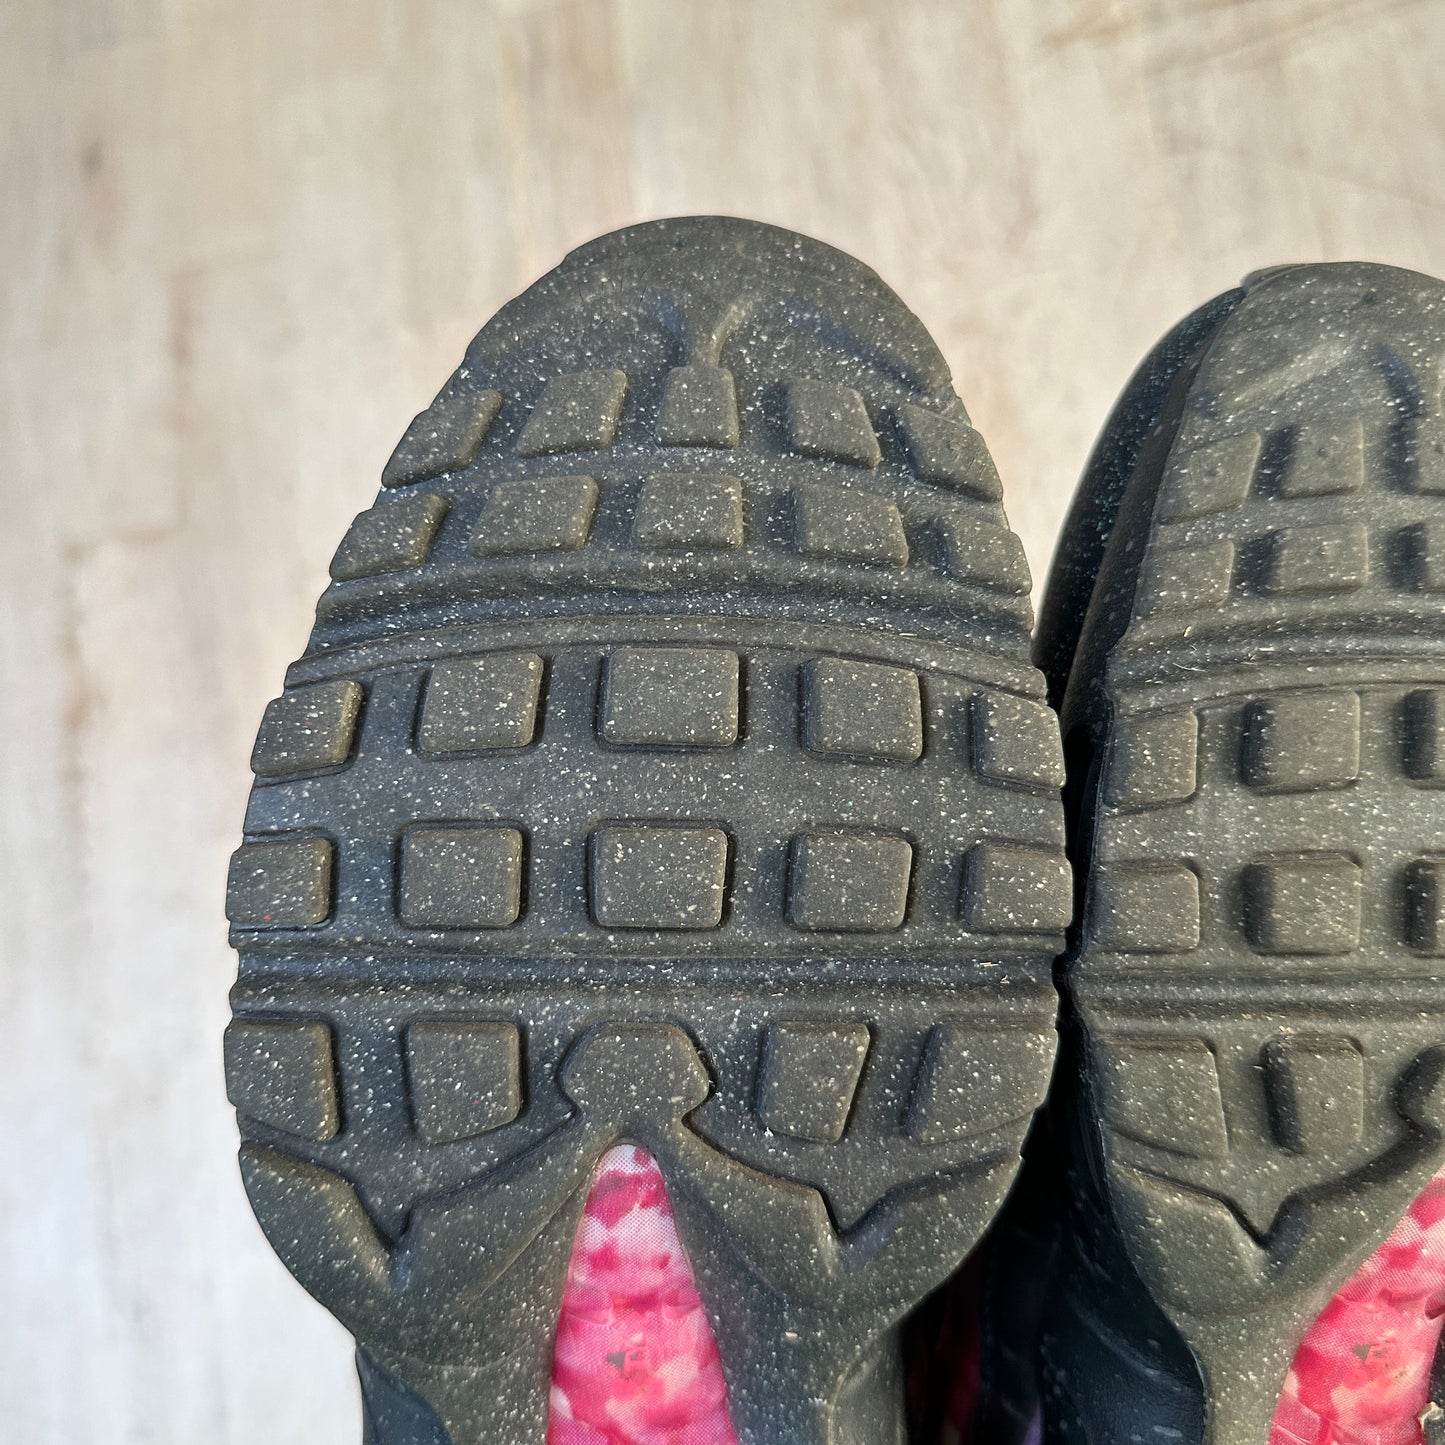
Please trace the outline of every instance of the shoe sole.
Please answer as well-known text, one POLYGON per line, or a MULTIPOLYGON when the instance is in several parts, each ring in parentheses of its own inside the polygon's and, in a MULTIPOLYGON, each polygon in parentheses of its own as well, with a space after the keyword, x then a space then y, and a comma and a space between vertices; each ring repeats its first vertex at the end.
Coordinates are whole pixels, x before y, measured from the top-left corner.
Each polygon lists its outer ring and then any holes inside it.
POLYGON ((263 1228, 292 1273, 357 1336, 372 1439, 518 1443, 545 1437, 552 1342, 573 1239, 596 1160, 623 1139, 658 1160, 722 1358, 733 1424, 743 1442, 901 1439, 896 1332, 901 1317, 955 1267, 999 1208, 1052 1068, 1055 1002, 1049 971, 1070 915, 1057 725, 1029 659, 1028 567, 1000 509, 998 477, 927 333, 870 270, 823 245, 753 223, 702 218, 634 227, 586 246, 496 317, 386 466, 381 495, 341 542, 308 648, 261 724, 244 843, 233 860, 227 906, 240 963, 225 1056, 248 1193, 263 1228))
MULTIPOLYGON (((1073 658, 1062 712, 1075 811, 1074 866, 1086 880, 1079 931, 1064 970, 1068 1007, 1082 1030, 1078 1087, 1085 1151, 1103 1180, 1104 1209, 1139 1281, 1191 1350, 1205 1385, 1205 1438, 1219 1445, 1264 1445, 1294 1348, 1334 1291, 1385 1237, 1445 1158, 1445 1006, 1438 979, 1445 938, 1445 538, 1445 287, 1425 277, 1374 265, 1292 267, 1263 275, 1193 318, 1126 395, 1087 482, 1079 515, 1106 514, 1107 550, 1065 559, 1037 649, 1057 683, 1073 658), (1097 562, 1099 575, 1081 628, 1081 579, 1097 562)), ((1053 1370, 1054 1409, 1089 1416, 1104 1386, 1053 1370)))

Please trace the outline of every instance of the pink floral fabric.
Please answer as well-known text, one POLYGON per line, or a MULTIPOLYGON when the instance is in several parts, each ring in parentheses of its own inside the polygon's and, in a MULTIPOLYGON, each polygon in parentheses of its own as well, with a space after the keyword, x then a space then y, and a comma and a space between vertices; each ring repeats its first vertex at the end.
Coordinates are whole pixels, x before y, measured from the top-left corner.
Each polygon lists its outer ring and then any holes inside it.
POLYGON ((1429 1406, 1430 1375, 1445 1316, 1445 1174, 1443 1170, 1422 1192, 1387 1240, 1339 1291, 1316 1320, 1297 1351, 1274 1420, 1270 1445, 1420 1445, 1424 1434, 1419 1416, 1429 1406))
POLYGON ((574 1245, 559 1320, 553 1367, 548 1445, 738 1445, 729 1416, 719 1351, 678 1236, 662 1174, 648 1152, 630 1144, 609 1149, 598 1164, 574 1245))

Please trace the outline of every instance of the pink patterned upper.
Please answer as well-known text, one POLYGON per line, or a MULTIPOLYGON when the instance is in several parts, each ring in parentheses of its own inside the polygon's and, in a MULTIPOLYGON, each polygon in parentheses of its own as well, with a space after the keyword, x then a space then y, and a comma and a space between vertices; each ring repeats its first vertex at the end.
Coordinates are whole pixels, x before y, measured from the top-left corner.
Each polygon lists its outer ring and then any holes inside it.
POLYGON ((1443 1170, 1423 1191, 1389 1237, 1330 1301, 1307 1333, 1294 1358, 1274 1420, 1270 1445, 1420 1445, 1424 1435, 1419 1416, 1429 1403, 1431 1369, 1445 1318, 1445 1174, 1443 1170))
MULTIPOLYGON (((574 1247, 559 1320, 553 1371, 548 1445, 736 1445, 718 1350, 677 1233, 662 1175, 646 1150, 624 1144, 609 1151, 598 1164, 574 1247)), ((1444 1170, 1423 1191, 1389 1237, 1332 1299, 1311 1327, 1295 1355, 1276 1413, 1269 1445, 1422 1445, 1421 1414, 1429 1404, 1430 1376, 1445 1319, 1445 1175, 1444 1170)), ((955 1397, 947 1436, 956 1438, 968 1412, 955 1397)))
POLYGON ((631 1144, 611 1148, 598 1164, 574 1245, 560 1314, 553 1366, 548 1445, 738 1445, 726 1404, 726 1390, 718 1348, 678 1237, 663 1178, 650 1153, 631 1144))

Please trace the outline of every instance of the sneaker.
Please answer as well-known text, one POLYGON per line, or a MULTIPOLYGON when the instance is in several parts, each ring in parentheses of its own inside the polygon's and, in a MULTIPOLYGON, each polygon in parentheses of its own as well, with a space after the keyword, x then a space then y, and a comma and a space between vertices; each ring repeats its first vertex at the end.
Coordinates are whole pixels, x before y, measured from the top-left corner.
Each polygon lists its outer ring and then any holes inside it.
POLYGON ((634 227, 585 246, 495 317, 387 463, 378 502, 358 516, 337 551, 307 651, 265 713, 252 758, 256 778, 227 899, 241 965, 225 1052, 248 1192, 263 1229, 290 1270, 355 1334, 371 1445, 588 1445, 662 1441, 876 1445, 904 1438, 899 1323, 961 1260, 1000 1208, 1056 1050, 1051 966, 1071 915, 1057 723, 1029 657, 1029 571, 1001 510, 999 478, 926 331, 869 269, 822 244, 742 220, 688 219, 634 227))
POLYGON ((1325 265, 1264 272, 1190 317, 1163 342, 1130 383, 1088 469, 1051 578, 1036 653, 1063 714, 1073 863, 1084 881, 1078 930, 1064 963, 1066 1038, 1047 1136, 1029 1173, 1070 1203, 1060 1262, 1039 1329, 1045 1440, 1210 1442, 1214 1445, 1411 1445, 1434 1418, 1430 1378, 1445 1305, 1445 995, 1445 394, 1445 287, 1423 276, 1374 265, 1325 265))

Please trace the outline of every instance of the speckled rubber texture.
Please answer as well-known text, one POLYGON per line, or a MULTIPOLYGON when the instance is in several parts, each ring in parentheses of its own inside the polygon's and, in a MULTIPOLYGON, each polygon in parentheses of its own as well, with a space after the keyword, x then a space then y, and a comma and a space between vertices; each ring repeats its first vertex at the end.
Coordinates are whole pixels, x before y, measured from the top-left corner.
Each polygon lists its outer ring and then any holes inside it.
POLYGON ((1037 652, 1063 705, 1073 859, 1082 878, 1081 919, 1063 967, 1069 1022, 1050 1135, 1074 1209, 1042 1350, 1046 1439, 1100 1444, 1158 1438, 1264 1445, 1294 1347, 1334 1291, 1385 1238, 1445 1158, 1445 999, 1439 983, 1445 928, 1445 286, 1419 275, 1368 265, 1298 266, 1262 274, 1186 321, 1134 380, 1092 463, 1075 516, 1093 527, 1067 545, 1045 606, 1037 652), (1096 574, 1083 625, 1081 577, 1096 574))
POLYGON ((373 1445, 526 1445, 543 1441, 559 1299, 590 1173, 611 1144, 632 1140, 658 1160, 722 1358, 731 1416, 744 1445, 877 1445, 902 1439, 898 1323, 957 1264, 998 1210, 1053 1063, 1055 1000, 1049 972, 1071 914, 1056 720, 1029 659, 1029 572, 1000 507, 998 477, 925 330, 870 270, 822 244, 741 220, 693 219, 642 225, 587 245, 497 316, 386 466, 381 495, 341 542, 308 649, 261 723, 245 842, 232 863, 228 909, 241 962, 226 1055, 247 1187, 262 1226, 290 1269, 357 1335, 373 1445))

